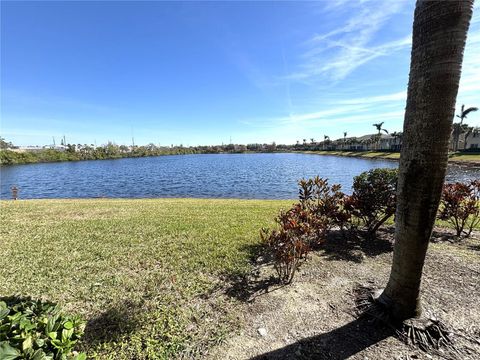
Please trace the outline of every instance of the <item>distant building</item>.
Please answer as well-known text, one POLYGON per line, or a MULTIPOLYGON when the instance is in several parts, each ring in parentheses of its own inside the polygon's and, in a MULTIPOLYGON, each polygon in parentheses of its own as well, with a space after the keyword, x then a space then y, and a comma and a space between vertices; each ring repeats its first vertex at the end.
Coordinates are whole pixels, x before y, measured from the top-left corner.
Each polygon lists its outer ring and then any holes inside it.
POLYGON ((463 149, 467 150, 476 149, 480 149, 480 127, 475 127, 469 135, 465 141, 465 136, 463 137, 464 139, 464 145, 463 149))
POLYGON ((42 148, 45 149, 50 149, 60 151, 64 151, 68 148, 66 146, 62 145, 46 145, 42 148))
MULTIPOLYGON (((480 149, 480 126, 475 128, 470 128, 470 130, 459 135, 458 140, 458 150, 460 151, 465 150, 480 149)), ((453 134, 451 134, 450 141, 449 150, 452 151, 454 150, 454 143, 453 134)))
POLYGON ((10 150, 18 153, 29 152, 38 152, 44 149, 40 146, 19 146, 17 147, 12 149, 8 149, 10 150))
POLYGON ((318 143, 318 147, 323 150, 335 150, 358 151, 366 151, 381 150, 379 151, 390 150, 400 147, 400 139, 388 134, 370 134, 359 137, 354 137, 342 138, 332 141, 328 140, 318 143))

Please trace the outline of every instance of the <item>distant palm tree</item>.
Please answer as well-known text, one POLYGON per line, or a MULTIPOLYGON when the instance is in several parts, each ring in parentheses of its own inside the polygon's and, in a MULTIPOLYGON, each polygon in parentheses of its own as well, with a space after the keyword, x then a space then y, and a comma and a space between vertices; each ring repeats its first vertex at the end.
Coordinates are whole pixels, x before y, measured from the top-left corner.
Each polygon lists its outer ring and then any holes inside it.
POLYGON ((346 139, 346 144, 349 145, 354 145, 358 144, 358 139, 356 137, 353 137, 346 139))
POLYGON ((303 145, 305 146, 307 142, 307 140, 305 139, 303 139, 303 145))
POLYGON ((311 142, 311 144, 314 144, 315 143, 315 139, 314 138, 310 138, 311 142))
POLYGON ((390 134, 394 139, 394 143, 393 146, 394 144, 396 151, 397 149, 397 145, 400 145, 398 140, 402 138, 403 133, 401 132, 396 132, 396 131, 390 134))
POLYGON ((467 118, 467 115, 471 112, 479 111, 477 107, 471 107, 465 110, 465 106, 466 105, 462 104, 461 111, 459 115, 455 116, 461 119, 459 123, 454 123, 453 125, 453 129, 454 151, 458 151, 459 141, 460 135, 468 131, 468 127, 463 126, 463 120, 467 118))
POLYGON ((343 135, 343 147, 345 151, 346 143, 347 132, 344 132, 343 135))
POLYGON ((463 120, 468 117, 466 116, 471 112, 479 111, 477 107, 471 107, 467 109, 465 109, 465 105, 462 104, 461 111, 460 115, 455 115, 462 120, 461 121, 460 123, 463 123, 463 120))
POLYGON ((387 134, 389 134, 389 133, 386 129, 382 128, 384 122, 380 122, 382 123, 373 124, 373 125, 378 131, 376 142, 376 147, 378 151, 379 144, 381 137, 381 131, 383 131, 387 134))
POLYGON ((324 137, 323 150, 325 150, 325 145, 327 145, 327 141, 329 142, 330 139, 328 135, 324 135, 324 137))
POLYGON ((382 127, 384 123, 385 122, 381 122, 381 123, 372 124, 372 126, 376 127, 377 131, 378 129, 378 134, 381 134, 381 131, 383 131, 388 134, 389 133, 386 129, 382 128, 382 127))
POLYGON ((473 127, 468 127, 465 134, 464 139, 464 149, 466 149, 467 143, 467 141, 470 136, 471 135, 475 132, 475 128, 473 127))

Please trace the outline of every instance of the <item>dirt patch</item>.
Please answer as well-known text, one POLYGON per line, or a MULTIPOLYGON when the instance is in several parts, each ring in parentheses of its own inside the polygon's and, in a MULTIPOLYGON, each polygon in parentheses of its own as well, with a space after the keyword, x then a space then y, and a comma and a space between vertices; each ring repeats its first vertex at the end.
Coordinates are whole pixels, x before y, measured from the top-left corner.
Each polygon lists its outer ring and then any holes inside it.
POLYGON ((273 283, 274 269, 260 258, 256 270, 249 279, 242 279, 232 283, 226 293, 241 302, 241 330, 220 346, 210 351, 210 359, 420 359, 439 359, 443 358, 480 359, 480 311, 478 307, 480 300, 480 254, 479 237, 465 241, 449 243, 448 231, 438 231, 437 243, 432 243, 426 261, 423 282, 423 301, 425 313, 440 319, 453 331, 453 336, 462 353, 457 355, 445 354, 428 354, 397 339, 391 329, 373 324, 369 319, 358 319, 355 314, 355 290, 358 286, 381 287, 387 283, 392 258, 391 245, 393 234, 389 228, 381 234, 380 250, 374 251, 374 245, 337 237, 337 243, 331 243, 323 250, 315 251, 301 267, 291 285, 283 287, 273 283))

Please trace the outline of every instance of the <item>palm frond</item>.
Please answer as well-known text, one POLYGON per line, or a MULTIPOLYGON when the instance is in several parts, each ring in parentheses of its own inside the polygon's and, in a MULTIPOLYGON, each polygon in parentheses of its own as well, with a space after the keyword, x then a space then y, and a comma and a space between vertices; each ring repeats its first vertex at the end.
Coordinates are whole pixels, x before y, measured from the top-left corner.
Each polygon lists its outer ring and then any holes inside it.
POLYGON ((462 116, 465 117, 471 112, 478 111, 478 108, 476 107, 471 107, 463 111, 463 107, 462 110, 462 116))

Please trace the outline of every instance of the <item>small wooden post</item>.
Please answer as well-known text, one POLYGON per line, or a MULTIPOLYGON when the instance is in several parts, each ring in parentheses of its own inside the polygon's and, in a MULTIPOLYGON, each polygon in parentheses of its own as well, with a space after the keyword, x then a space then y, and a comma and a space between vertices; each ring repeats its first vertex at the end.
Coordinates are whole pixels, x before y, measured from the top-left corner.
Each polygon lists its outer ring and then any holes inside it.
POLYGON ((17 200, 18 196, 18 190, 19 190, 15 185, 11 187, 12 194, 12 198, 13 200, 17 200))

